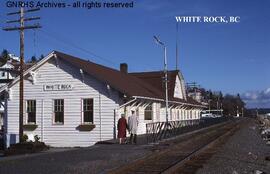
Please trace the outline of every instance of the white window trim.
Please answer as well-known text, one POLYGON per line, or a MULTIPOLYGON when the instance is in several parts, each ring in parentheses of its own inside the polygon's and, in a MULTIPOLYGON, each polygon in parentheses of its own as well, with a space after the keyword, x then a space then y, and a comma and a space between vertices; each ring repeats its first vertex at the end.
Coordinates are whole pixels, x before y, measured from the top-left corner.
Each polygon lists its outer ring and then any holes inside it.
POLYGON ((57 99, 52 99, 52 114, 53 118, 52 119, 53 125, 64 125, 65 120, 64 122, 65 118, 65 100, 60 98, 55 98, 57 99), (63 117, 63 122, 55 122, 55 113, 54 106, 55 102, 54 104, 55 100, 63 100, 63 107, 64 105, 63 110, 63 116, 64 118, 63 117))
POLYGON ((146 106, 144 109, 144 120, 146 123, 151 122, 153 122, 154 113, 153 112, 153 104, 150 104, 147 106, 151 105, 152 110, 151 111, 151 119, 150 120, 146 120, 145 117, 145 112, 146 106))
MULTIPOLYGON (((37 121, 37 116, 37 112, 36 110, 35 116, 36 118, 35 119, 36 121, 34 122, 28 122, 28 114, 27 109, 28 105, 28 101, 35 101, 37 106, 37 101, 33 99, 28 99, 26 100, 25 100, 24 104, 25 102, 25 123, 27 124, 31 124, 35 125, 37 121)), ((36 109, 37 109, 37 108, 35 105, 36 109)))
POLYGON ((90 125, 94 124, 94 98, 85 98, 81 98, 81 124, 86 125, 90 125), (83 100, 85 99, 92 99, 93 101, 93 122, 84 122, 84 117, 83 104, 83 100))

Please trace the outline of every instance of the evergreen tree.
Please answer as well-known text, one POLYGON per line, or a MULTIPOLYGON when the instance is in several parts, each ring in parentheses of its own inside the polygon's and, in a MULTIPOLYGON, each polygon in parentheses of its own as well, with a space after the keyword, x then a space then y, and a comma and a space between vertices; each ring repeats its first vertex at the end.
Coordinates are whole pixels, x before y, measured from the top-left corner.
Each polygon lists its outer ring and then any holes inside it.
POLYGON ((45 57, 42 53, 39 59, 40 60, 41 60, 45 57))
POLYGON ((0 59, 0 66, 5 65, 3 64, 7 64, 5 63, 10 59, 9 52, 5 49, 4 49, 1 54, 0 59))
POLYGON ((242 99, 241 100, 240 94, 234 95, 226 94, 225 96, 221 93, 223 92, 213 92, 210 90, 206 91, 205 89, 201 89, 202 93, 202 96, 204 100, 204 102, 210 104, 210 106, 211 110, 216 109, 221 109, 221 105, 222 103, 223 114, 227 116, 236 116, 237 114, 237 107, 238 109, 238 113, 241 113, 242 111, 242 107, 246 113, 245 104, 242 99))
POLYGON ((31 63, 33 63, 37 62, 37 60, 35 56, 32 56, 31 59, 31 63))
POLYGON ((1 59, 2 57, 5 61, 6 60, 10 59, 9 54, 9 52, 5 49, 4 49, 1 54, 1 59))

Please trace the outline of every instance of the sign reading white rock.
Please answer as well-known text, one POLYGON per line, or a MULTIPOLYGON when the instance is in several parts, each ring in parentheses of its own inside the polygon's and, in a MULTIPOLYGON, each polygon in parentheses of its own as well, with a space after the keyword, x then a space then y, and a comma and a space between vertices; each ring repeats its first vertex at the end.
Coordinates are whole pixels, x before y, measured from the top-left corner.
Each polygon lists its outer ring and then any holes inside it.
POLYGON ((71 84, 54 84, 52 85, 44 85, 43 87, 44 91, 69 91, 73 89, 71 88, 73 88, 71 84))

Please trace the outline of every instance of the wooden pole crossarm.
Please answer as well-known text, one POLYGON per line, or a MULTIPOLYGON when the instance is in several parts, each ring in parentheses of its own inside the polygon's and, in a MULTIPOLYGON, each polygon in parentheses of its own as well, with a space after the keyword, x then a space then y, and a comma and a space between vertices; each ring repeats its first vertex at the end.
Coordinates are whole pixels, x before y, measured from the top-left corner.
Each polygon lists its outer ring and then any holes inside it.
POLYGON ((22 30, 29 29, 34 29, 41 28, 41 26, 39 25, 34 25, 32 26, 27 26, 21 27, 17 27, 3 28, 3 30, 8 31, 22 30))
MULTIPOLYGON (((39 20, 42 18, 38 17, 33 17, 29 18, 25 18, 24 21, 30 21, 35 20, 39 20)), ((20 22, 20 19, 16 20, 10 20, 5 23, 15 23, 20 22)))
MULTIPOLYGON (((26 13, 38 11, 40 10, 40 8, 37 8, 33 9, 25 10, 24 13, 26 13)), ((15 12, 7 13, 8 17, 10 15, 21 14, 21 11, 19 11, 15 12)))
POLYGON ((17 31, 17 29, 20 33, 20 62, 19 75, 20 79, 19 88, 19 138, 21 143, 23 140, 23 116, 24 110, 23 106, 24 100, 24 79, 23 75, 25 67, 24 62, 24 30, 30 29, 34 29, 41 28, 41 26, 37 23, 38 24, 29 25, 25 25, 26 20, 27 21, 38 20, 41 18, 39 17, 34 17, 26 18, 25 19, 24 14, 30 12, 34 12, 40 10, 40 8, 38 8, 26 10, 22 7, 21 6, 20 11, 9 13, 6 15, 19 15, 19 20, 10 20, 6 22, 9 23, 13 23, 17 22, 20 23, 20 26, 10 27, 3 28, 3 30, 8 31, 17 31))

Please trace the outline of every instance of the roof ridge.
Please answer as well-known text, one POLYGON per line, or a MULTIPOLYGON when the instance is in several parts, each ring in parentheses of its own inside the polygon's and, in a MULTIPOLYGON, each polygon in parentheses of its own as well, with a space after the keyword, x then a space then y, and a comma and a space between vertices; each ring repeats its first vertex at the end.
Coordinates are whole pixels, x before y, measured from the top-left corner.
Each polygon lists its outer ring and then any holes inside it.
MULTIPOLYGON (((164 73, 164 70, 159 70, 161 71, 153 71, 139 72, 131 72, 127 74, 139 74, 144 73, 142 74, 146 74, 150 73, 148 74, 155 73, 164 73)), ((168 70, 167 72, 169 73, 178 72, 180 71, 178 70, 168 70)))
MULTIPOLYGON (((132 83, 137 87, 135 88, 140 88, 145 90, 148 92, 146 93, 151 93, 151 96, 160 96, 159 90, 158 90, 154 88, 150 85, 146 83, 142 80, 138 78, 128 74, 123 73, 118 70, 105 66, 89 61, 70 55, 58 51, 54 51, 56 55, 70 63, 71 63, 78 68, 82 69, 99 80, 103 81, 103 82, 107 83, 116 89, 124 93, 125 92, 129 94, 128 89, 124 90, 116 84, 109 78, 101 75, 100 73, 108 73, 110 73, 106 75, 114 75, 118 76, 123 79, 120 80, 127 80, 132 83), (89 66, 95 66, 91 68, 99 68, 95 70, 100 72, 96 72, 90 69, 89 70, 89 66)), ((129 82, 124 82, 127 83, 129 82)))
POLYGON ((85 61, 86 63, 90 63, 89 62, 96 65, 97 66, 98 66, 109 69, 116 71, 120 71, 119 70, 109 67, 96 63, 88 59, 85 59, 81 58, 71 55, 58 51, 54 50, 55 55, 56 54, 60 54, 59 53, 64 55, 67 56, 68 56, 78 59, 82 61, 85 61))

